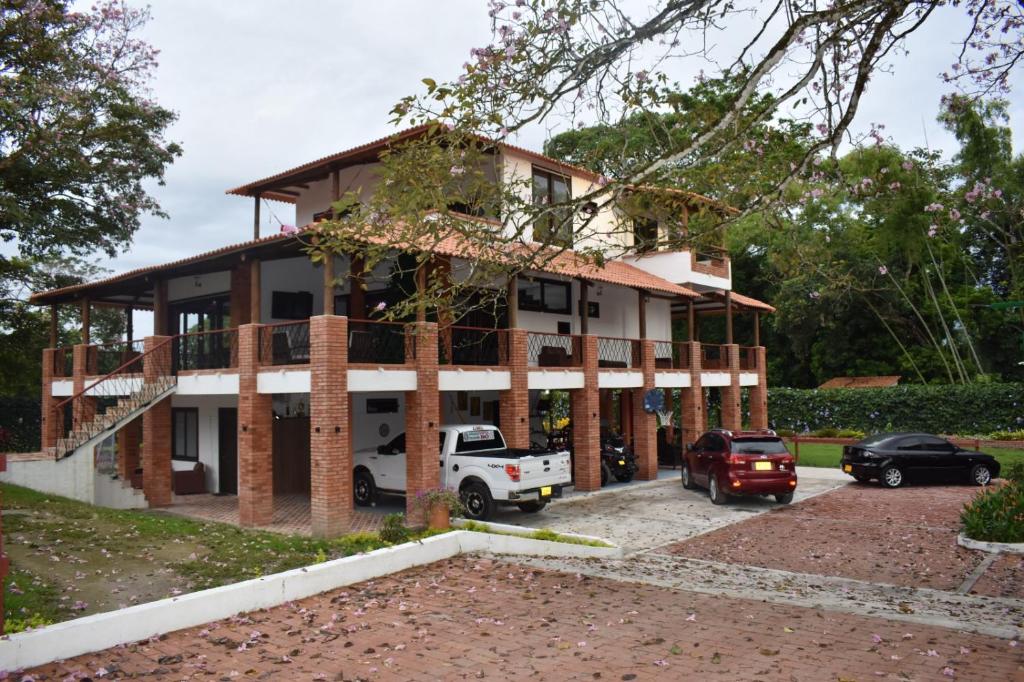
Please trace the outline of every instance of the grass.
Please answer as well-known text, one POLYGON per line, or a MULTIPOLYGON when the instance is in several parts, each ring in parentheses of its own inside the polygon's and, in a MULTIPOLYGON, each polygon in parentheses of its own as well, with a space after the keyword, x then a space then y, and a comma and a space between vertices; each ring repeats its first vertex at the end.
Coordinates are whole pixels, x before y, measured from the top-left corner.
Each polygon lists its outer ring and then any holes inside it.
MULTIPOLYGON (((244 529, 225 524, 192 520, 149 511, 106 509, 12 485, 0 484, 4 512, 3 527, 6 550, 11 559, 11 571, 4 585, 8 621, 4 629, 8 632, 248 579, 389 546, 374 533, 357 533, 334 539, 320 539, 244 529)), ((412 533, 409 540, 434 533, 412 533)))
POLYGON ((481 532, 555 542, 596 547, 611 547, 613 546, 600 540, 564 535, 548 529, 540 529, 529 532, 525 531, 521 533, 496 529, 488 524, 470 520, 462 524, 458 529, 476 532, 481 532))
MULTIPOLYGON (((839 467, 843 445, 820 443, 810 443, 800 442, 799 447, 799 453, 798 464, 802 466, 821 467, 839 467)), ((1014 462, 1024 462, 1024 450, 1005 448, 990 448, 983 450, 994 456, 1005 470, 1014 462)), ((788 442, 787 446, 791 452, 796 453, 796 449, 792 442, 788 442)))

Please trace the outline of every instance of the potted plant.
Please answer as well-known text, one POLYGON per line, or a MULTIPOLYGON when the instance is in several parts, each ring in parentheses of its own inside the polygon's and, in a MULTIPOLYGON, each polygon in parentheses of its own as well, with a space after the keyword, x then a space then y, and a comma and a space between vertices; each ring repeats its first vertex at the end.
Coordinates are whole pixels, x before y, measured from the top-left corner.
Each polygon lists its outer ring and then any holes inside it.
POLYGON ((450 518, 452 514, 458 514, 461 510, 462 506, 458 496, 455 492, 445 489, 430 489, 418 493, 416 499, 417 507, 423 510, 427 521, 428 527, 432 529, 450 529, 450 518))

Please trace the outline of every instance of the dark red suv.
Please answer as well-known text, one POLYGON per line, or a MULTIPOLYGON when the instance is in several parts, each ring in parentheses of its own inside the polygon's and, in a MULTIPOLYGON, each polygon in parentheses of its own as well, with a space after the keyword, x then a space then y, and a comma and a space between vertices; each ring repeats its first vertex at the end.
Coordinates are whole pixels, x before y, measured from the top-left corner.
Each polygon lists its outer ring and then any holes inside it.
POLYGON ((713 504, 725 504, 730 496, 745 495, 774 495, 779 504, 791 503, 797 483, 794 457, 790 454, 781 438, 771 430, 749 431, 732 431, 717 429, 705 433, 693 444, 688 446, 683 456, 682 471, 683 488, 692 489, 698 486, 708 488, 713 504))

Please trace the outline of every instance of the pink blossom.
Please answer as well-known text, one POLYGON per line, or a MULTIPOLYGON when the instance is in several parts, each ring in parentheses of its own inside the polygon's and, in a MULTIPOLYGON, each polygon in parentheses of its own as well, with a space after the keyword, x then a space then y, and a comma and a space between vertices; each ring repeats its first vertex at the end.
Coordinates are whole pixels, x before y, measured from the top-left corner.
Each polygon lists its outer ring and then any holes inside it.
POLYGON ((820 298, 820 293, 817 291, 813 291, 809 293, 809 298, 816 300, 820 298))
POLYGON ((945 208, 941 203, 933 202, 925 207, 924 210, 927 212, 937 212, 941 211, 945 208))
POLYGON ((938 229, 937 225, 932 224, 929 228, 927 234, 929 238, 935 237, 937 233, 938 229))
POLYGON ((879 274, 883 275, 883 276, 888 274, 888 269, 885 265, 881 265, 878 269, 879 274))
POLYGON ((956 221, 960 220, 961 216, 960 212, 955 208, 949 210, 949 215, 952 220, 956 221))
POLYGON ((450 174, 457 176, 465 174, 465 170, 462 166, 453 165, 450 169, 450 174))
POLYGON ((907 160, 902 163, 902 168, 907 171, 913 170, 914 166, 914 165, 912 161, 907 160))
POLYGON ((946 677, 950 677, 951 678, 955 676, 955 670, 948 666, 942 670, 942 674, 946 677))

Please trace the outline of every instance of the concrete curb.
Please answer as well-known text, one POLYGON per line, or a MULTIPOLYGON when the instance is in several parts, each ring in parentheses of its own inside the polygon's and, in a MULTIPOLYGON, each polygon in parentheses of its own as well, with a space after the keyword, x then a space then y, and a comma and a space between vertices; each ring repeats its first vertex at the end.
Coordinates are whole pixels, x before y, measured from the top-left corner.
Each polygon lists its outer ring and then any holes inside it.
POLYGON ((989 542, 972 539, 961 533, 957 535, 957 545, 974 550, 997 554, 1017 554, 1024 555, 1024 543, 1009 543, 989 542))
MULTIPOLYGON (((513 554, 533 556, 548 556, 590 558, 620 558, 624 555, 622 548, 614 546, 600 547, 541 540, 528 536, 539 529, 491 522, 474 522, 498 533, 511 533, 507 535, 477 533, 486 537, 489 544, 487 551, 499 554, 513 554), (527 543, 520 543, 519 540, 527 540, 527 543)), ((608 541, 602 538, 572 533, 558 532, 558 535, 602 542, 611 545, 608 541)), ((460 527, 468 523, 466 519, 452 519, 453 526, 460 527)))
POLYGON ((622 552, 620 548, 596 547, 538 540, 520 536, 497 535, 480 532, 455 530, 441 535, 241 582, 77 619, 0 638, 0 670, 20 670, 97 651, 226 618, 239 613, 272 607, 327 591, 471 552, 573 557, 609 557, 608 551, 622 552))

